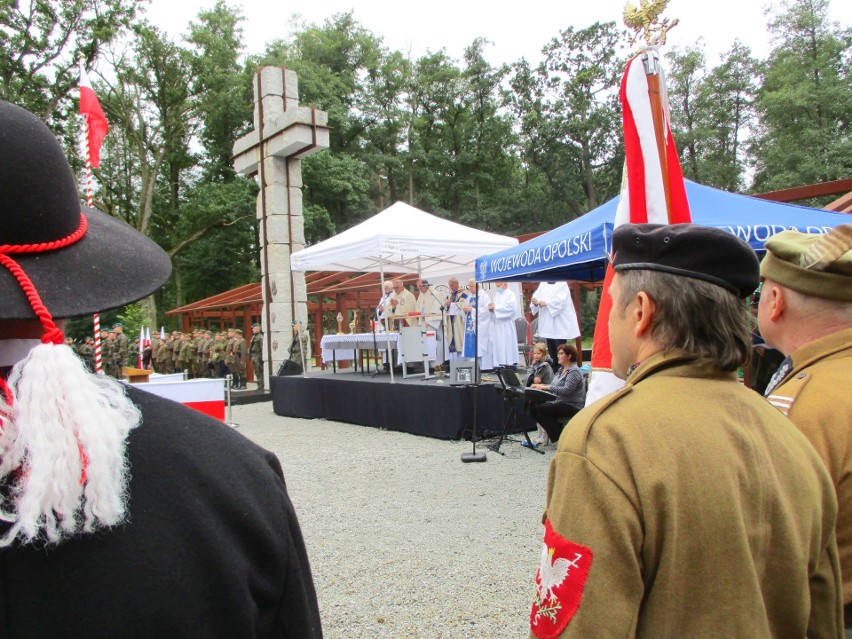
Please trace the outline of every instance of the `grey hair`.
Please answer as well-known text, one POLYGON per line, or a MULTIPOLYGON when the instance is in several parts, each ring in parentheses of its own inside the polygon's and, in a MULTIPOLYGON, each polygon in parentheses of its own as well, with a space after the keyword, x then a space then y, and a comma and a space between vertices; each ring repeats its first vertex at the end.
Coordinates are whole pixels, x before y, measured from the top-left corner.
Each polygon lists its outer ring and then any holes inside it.
POLYGON ((710 282, 650 270, 626 270, 618 273, 620 289, 619 311, 623 317, 628 305, 642 290, 654 301, 655 310, 650 329, 652 338, 662 345, 665 352, 677 350, 693 356, 695 360, 706 362, 723 371, 734 371, 748 363, 751 351, 751 341, 748 320, 748 307, 736 295, 710 282))

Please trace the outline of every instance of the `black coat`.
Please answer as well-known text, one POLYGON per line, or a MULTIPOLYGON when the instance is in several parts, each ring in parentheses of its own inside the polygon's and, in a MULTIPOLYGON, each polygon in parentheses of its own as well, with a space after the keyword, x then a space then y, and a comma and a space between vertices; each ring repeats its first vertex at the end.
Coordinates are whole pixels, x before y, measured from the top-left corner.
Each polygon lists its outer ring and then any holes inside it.
POLYGON ((131 388, 129 395, 142 411, 144 424, 130 433, 128 450, 131 468, 129 522, 105 533, 82 536, 51 549, 13 548, 0 550, 0 637, 41 638, 205 638, 282 637, 308 639, 322 636, 315 592, 303 540, 277 458, 223 424, 173 402, 131 388))

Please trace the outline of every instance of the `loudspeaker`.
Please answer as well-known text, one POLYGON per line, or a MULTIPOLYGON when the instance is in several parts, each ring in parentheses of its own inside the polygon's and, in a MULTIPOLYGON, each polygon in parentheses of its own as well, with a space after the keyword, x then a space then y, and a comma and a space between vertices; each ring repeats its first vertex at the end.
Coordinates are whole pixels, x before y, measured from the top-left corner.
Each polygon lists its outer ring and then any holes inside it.
POLYGON ((451 386, 477 384, 479 383, 479 379, 475 379, 475 364, 473 360, 454 360, 450 362, 450 373, 449 377, 451 386))
POLYGON ((287 376, 298 375, 302 373, 303 371, 302 367, 298 364, 290 360, 284 360, 279 367, 276 374, 278 376, 287 376))

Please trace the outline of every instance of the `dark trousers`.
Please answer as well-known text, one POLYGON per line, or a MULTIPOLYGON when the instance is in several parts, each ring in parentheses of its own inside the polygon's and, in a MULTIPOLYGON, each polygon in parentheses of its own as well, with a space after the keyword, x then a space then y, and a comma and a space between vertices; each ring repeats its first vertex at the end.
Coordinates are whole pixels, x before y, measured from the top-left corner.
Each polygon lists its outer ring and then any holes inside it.
POLYGON ((572 406, 565 402, 556 400, 535 404, 531 408, 531 413, 533 417, 542 427, 546 431, 551 442, 556 443, 558 440, 565 425, 580 409, 572 406))

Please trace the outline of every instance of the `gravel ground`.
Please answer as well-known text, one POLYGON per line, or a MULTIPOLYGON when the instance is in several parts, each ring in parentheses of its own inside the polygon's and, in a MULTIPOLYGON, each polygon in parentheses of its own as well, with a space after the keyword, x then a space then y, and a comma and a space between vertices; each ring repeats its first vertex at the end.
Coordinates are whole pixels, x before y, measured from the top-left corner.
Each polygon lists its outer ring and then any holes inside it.
POLYGON ((552 448, 542 456, 511 442, 500 447, 505 457, 488 450, 486 463, 461 463, 460 454, 471 451, 471 443, 447 441, 335 422, 275 416, 270 402, 233 407, 233 417, 241 433, 279 456, 306 541, 319 600, 325 636, 329 639, 503 639, 527 637, 529 611, 533 596, 533 581, 539 558, 542 529, 540 521, 552 448))

